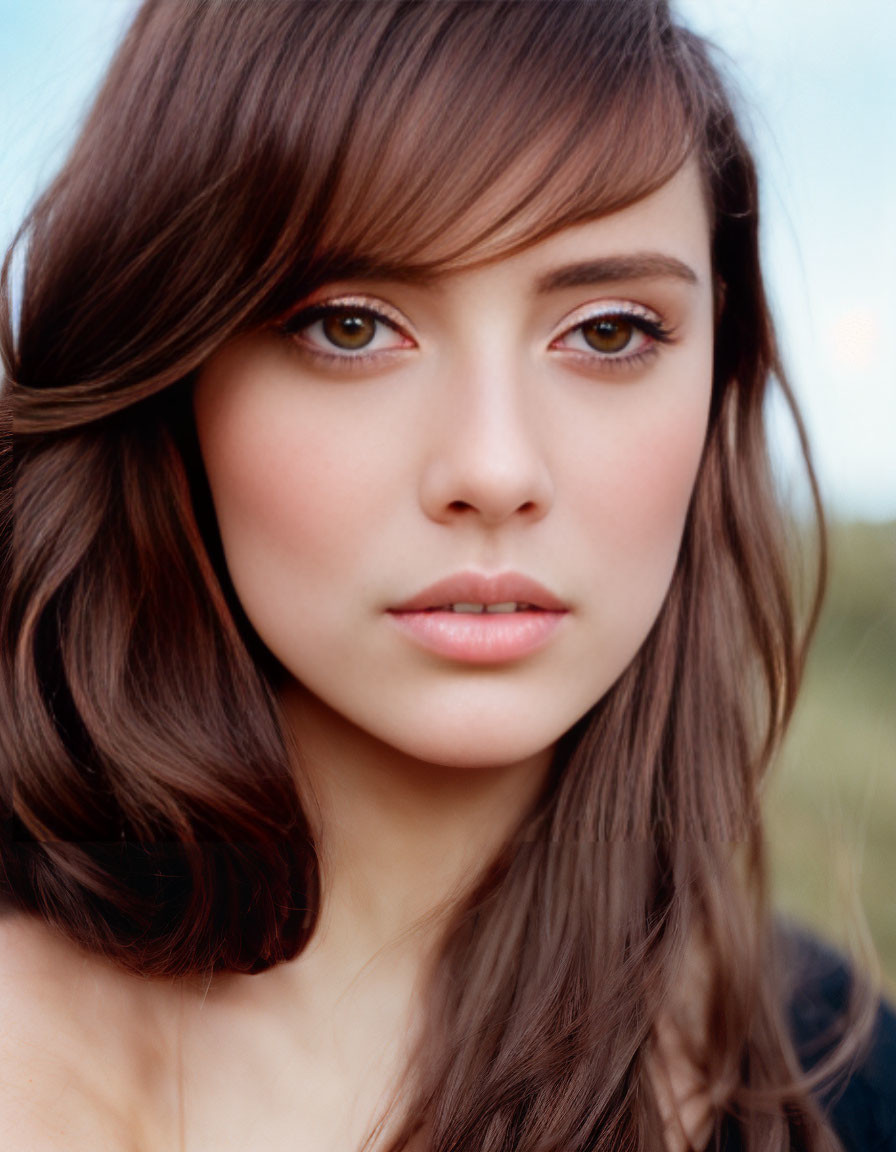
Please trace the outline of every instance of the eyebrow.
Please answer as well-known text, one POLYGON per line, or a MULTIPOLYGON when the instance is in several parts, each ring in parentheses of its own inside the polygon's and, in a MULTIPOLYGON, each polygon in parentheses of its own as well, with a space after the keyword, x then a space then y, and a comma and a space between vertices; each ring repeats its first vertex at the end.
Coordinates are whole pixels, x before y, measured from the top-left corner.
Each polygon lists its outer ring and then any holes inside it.
MULTIPOLYGON (((570 288, 588 287, 627 281, 655 279, 672 279, 690 286, 697 286, 701 279, 692 267, 678 258, 659 252, 643 252, 624 255, 618 255, 571 263, 541 274, 535 281, 534 292, 539 296, 570 288)), ((430 268, 376 261, 363 260, 346 263, 331 270, 331 274, 320 281, 348 280, 391 281, 429 289, 436 289, 445 277, 445 272, 433 272, 430 268)), ((307 295, 307 291, 300 291, 299 296, 307 295)))
POLYGON ((671 278, 695 286, 700 282, 697 274, 689 265, 674 257, 660 253, 640 253, 624 256, 614 256, 575 263, 557 268, 538 277, 535 287, 536 294, 541 295, 568 288, 585 287, 592 285, 642 279, 671 278))

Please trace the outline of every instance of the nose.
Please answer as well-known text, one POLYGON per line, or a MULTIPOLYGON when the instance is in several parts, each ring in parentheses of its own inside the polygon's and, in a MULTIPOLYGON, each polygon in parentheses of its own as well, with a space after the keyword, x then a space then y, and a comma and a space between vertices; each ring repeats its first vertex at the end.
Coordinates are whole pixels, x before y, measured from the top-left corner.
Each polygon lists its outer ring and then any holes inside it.
POLYGON ((546 514, 553 502, 554 486, 544 441, 544 422, 539 420, 536 382, 528 377, 523 365, 508 358, 491 357, 486 363, 480 355, 474 361, 456 365, 439 390, 439 400, 431 414, 431 441, 421 478, 420 496, 422 508, 431 519, 445 523, 464 518, 494 527, 512 518, 536 521, 546 514))

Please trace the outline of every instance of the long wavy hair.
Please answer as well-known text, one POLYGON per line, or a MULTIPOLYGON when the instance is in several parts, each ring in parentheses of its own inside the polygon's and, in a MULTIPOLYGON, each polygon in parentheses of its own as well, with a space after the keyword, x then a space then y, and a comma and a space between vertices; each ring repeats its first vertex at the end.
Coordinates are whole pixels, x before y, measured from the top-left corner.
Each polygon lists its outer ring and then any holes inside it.
POLYGON ((823 561, 801 625, 762 421, 769 386, 784 394, 805 450, 802 424, 782 372, 760 271, 756 169, 708 45, 674 21, 664 0, 145 0, 64 168, 27 218, 4 266, 0 333, 4 367, 0 525, 0 880, 8 905, 40 916, 78 944, 146 977, 260 970, 299 954, 315 929, 320 897, 318 853, 279 716, 277 666, 246 622, 227 576, 193 430, 190 392, 198 369, 224 340, 274 322, 320 283, 353 275, 434 274, 517 251, 569 225, 620 209, 662 186, 690 157, 700 164, 710 211, 718 315, 709 429, 676 569, 660 617, 630 666, 560 744, 545 792, 451 918, 427 993, 427 1016, 395 1150, 420 1132, 433 1152, 603 1152, 661 1146, 658 1026, 695 944, 705 976, 703 1025, 681 1031, 719 1134, 734 1121, 745 1151, 838 1148, 809 1093, 789 1039, 766 904, 759 798, 764 773, 791 713, 823 581, 823 561), (24 275, 13 308, 12 252, 23 250, 24 275))

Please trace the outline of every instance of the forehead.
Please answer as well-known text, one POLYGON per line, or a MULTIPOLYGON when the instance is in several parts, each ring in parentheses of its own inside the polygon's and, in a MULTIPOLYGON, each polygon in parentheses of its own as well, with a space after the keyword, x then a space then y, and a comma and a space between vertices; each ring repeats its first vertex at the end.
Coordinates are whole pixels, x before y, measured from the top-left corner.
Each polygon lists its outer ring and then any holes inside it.
MULTIPOLYGON (((687 268, 694 272, 696 281, 709 278, 711 257, 710 250, 711 221, 703 176, 697 161, 689 160, 669 180, 654 191, 624 207, 550 231, 542 238, 505 257, 507 261, 523 266, 580 259, 583 253, 598 252, 605 256, 644 257, 641 272, 657 271, 688 280, 687 268)), ((475 251, 468 267, 482 266, 489 262, 487 256, 477 260, 475 251)), ((496 234, 495 243, 508 242, 509 237, 496 234)), ((638 261, 629 260, 634 270, 638 261)))
POLYGON ((701 146, 698 132, 674 93, 658 84, 634 84, 612 91, 594 90, 591 105, 584 90, 541 115, 525 105, 515 83, 505 77, 481 108, 468 108, 464 132, 429 106, 402 108, 382 148, 370 147, 377 119, 366 136, 354 127, 338 179, 327 197, 314 255, 334 264, 353 259, 448 269, 509 254, 571 224, 613 212, 650 194, 671 178, 701 146))
POLYGON ((370 264, 359 278, 370 281, 406 281, 438 292, 459 284, 465 290, 475 282, 492 283, 504 279, 507 291, 516 294, 522 289, 539 295, 589 284, 651 280, 695 286, 711 283, 711 229, 702 173, 696 161, 688 161, 674 176, 656 190, 622 208, 561 227, 547 221, 540 239, 528 239, 514 248, 518 219, 510 220, 507 231, 494 233, 487 242, 468 251, 463 258, 433 267, 370 264))

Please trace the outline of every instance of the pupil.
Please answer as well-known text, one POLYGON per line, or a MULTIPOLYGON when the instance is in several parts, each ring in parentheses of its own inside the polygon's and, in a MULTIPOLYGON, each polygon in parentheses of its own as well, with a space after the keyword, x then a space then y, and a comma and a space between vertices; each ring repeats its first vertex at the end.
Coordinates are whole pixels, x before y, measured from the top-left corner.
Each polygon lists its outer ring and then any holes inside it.
POLYGON ((330 314, 323 321, 324 334, 329 341, 339 348, 353 350, 365 347, 373 340, 375 333, 375 320, 362 314, 346 312, 330 314))
POLYGON ((608 353, 622 351, 631 341, 633 333, 633 323, 620 318, 603 317, 584 326, 583 335, 587 343, 596 350, 608 353))

